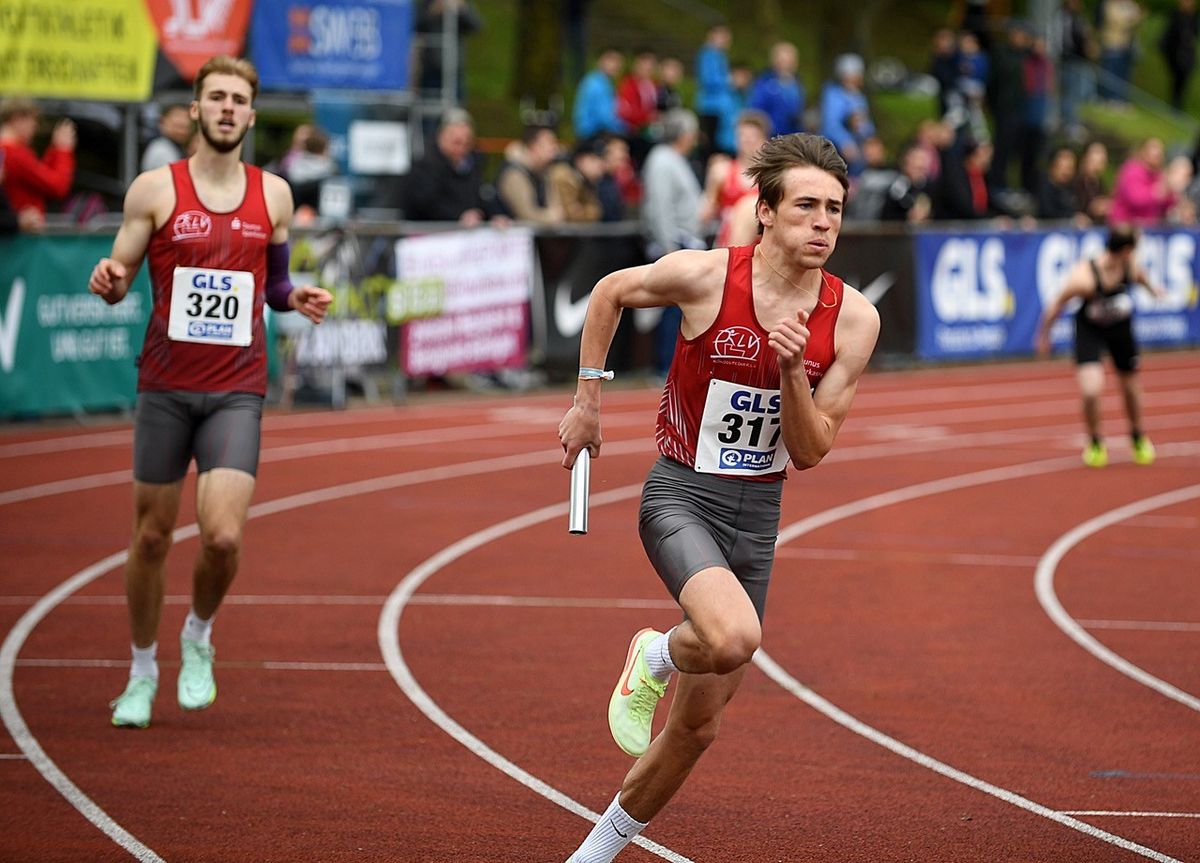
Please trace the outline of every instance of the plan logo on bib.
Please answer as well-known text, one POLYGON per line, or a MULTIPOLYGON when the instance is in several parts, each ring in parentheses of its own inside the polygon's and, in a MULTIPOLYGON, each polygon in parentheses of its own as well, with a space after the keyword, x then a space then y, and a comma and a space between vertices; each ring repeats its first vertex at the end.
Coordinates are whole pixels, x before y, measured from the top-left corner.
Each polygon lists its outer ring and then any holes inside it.
POLYGON ((145 0, 159 36, 162 51, 187 81, 192 81, 203 64, 212 56, 220 54, 239 56, 244 43, 252 7, 252 0, 145 0))
POLYGON ((726 328, 719 332, 713 340, 712 360, 753 361, 757 359, 761 348, 761 337, 753 331, 745 327, 736 326, 726 328))

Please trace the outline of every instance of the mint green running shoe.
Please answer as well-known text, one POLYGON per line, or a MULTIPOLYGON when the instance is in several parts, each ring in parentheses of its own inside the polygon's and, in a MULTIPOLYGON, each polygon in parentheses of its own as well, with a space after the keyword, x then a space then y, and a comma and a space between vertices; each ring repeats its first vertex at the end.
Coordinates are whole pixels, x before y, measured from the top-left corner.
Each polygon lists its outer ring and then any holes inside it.
POLYGON ((144 728, 150 725, 152 706, 157 690, 157 679, 146 676, 131 677, 124 692, 108 705, 113 709, 111 724, 116 727, 127 727, 144 728))
POLYGON ((667 690, 667 682, 658 680, 650 674, 644 656, 646 648, 660 633, 647 627, 635 634, 630 644, 625 666, 611 697, 608 712, 609 727, 614 740, 625 753, 636 758, 644 754, 650 743, 654 710, 667 690))
POLYGON ((1156 452, 1154 447, 1148 437, 1142 435, 1135 439, 1132 444, 1133 460, 1135 464, 1144 466, 1153 464, 1156 457, 1156 452))
POLYGON ((201 710, 212 704, 216 697, 216 686, 213 674, 213 660, 216 652, 212 646, 181 637, 181 664, 177 687, 178 706, 186 710, 201 710))

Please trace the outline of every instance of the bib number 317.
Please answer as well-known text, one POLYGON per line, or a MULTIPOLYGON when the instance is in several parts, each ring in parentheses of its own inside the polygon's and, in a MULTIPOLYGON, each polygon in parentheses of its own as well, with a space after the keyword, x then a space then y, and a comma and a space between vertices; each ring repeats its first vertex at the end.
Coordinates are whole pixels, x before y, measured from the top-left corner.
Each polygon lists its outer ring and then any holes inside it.
POLYGON ((786 457, 780 458, 782 435, 779 391, 751 387, 714 379, 710 383, 697 443, 695 470, 699 472, 747 476, 777 472, 783 469, 786 457))
POLYGON ((175 341, 244 347, 251 343, 254 296, 254 278, 251 272, 196 268, 177 267, 174 272, 168 327, 168 337, 175 341))

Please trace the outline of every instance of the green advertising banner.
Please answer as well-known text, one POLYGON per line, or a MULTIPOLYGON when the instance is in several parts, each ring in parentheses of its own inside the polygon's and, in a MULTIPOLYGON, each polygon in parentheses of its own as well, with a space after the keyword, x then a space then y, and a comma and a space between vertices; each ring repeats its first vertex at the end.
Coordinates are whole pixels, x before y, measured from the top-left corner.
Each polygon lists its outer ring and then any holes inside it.
POLYGON ((20 417, 133 407, 136 394, 136 358, 140 350, 151 307, 148 281, 143 268, 125 300, 111 307, 87 290, 87 280, 96 261, 111 252, 112 236, 21 236, 0 238, 0 417, 20 417))

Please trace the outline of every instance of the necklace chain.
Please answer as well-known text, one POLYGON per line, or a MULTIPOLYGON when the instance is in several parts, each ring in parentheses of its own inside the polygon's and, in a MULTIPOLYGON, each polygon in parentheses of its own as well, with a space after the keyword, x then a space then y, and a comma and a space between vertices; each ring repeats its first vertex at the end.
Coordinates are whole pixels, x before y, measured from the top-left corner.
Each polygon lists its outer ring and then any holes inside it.
POLYGON ((820 270, 822 287, 829 289, 834 298, 834 302, 827 304, 821 298, 819 291, 815 292, 811 289, 798 284, 779 271, 771 262, 765 253, 761 253, 761 245, 755 246, 755 254, 765 261, 770 269, 778 276, 790 285, 795 288, 810 295, 816 296, 820 305, 825 308, 831 308, 837 305, 837 296, 833 289, 828 285, 824 271, 820 270))

